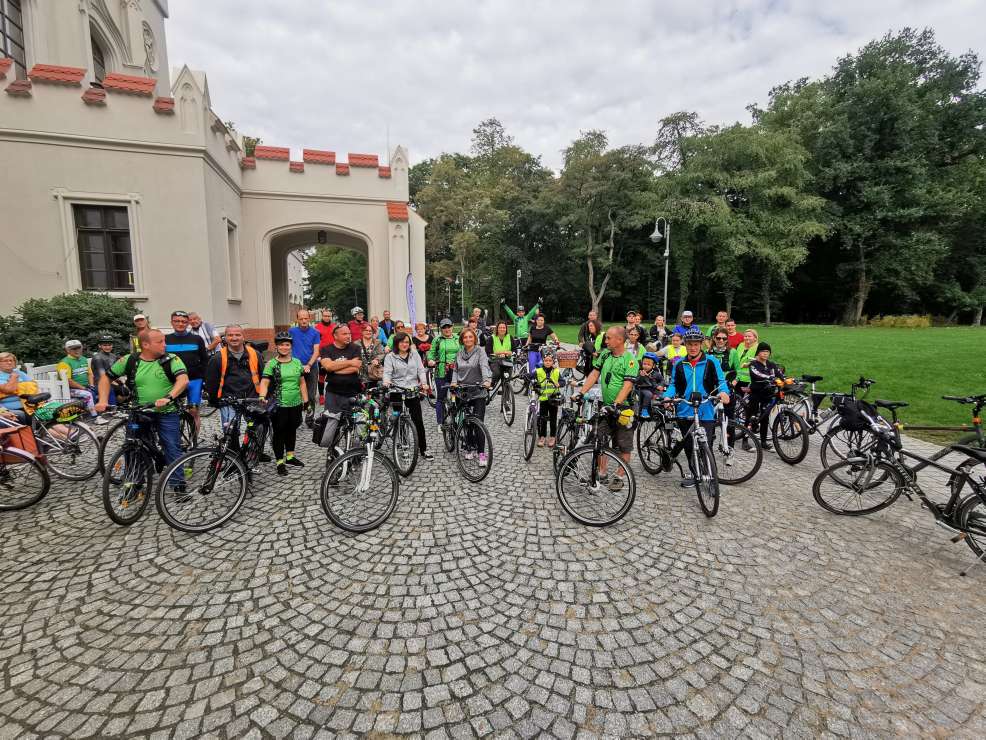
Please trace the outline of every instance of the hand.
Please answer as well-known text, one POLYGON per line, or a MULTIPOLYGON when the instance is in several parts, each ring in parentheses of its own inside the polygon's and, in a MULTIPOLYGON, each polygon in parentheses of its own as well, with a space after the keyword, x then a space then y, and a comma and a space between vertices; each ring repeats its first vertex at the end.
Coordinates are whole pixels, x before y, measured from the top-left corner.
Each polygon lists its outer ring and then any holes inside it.
POLYGON ((719 396, 720 401, 724 404, 728 404, 730 399, 730 398, 729 394, 725 393, 720 393, 719 396))
POLYGON ((428 361, 428 366, 431 367, 435 367, 436 364, 435 361, 431 360, 428 361))
POLYGON ((382 385, 385 388, 389 388, 391 384, 390 382, 384 381, 383 380, 382 385))
POLYGON ((430 387, 426 384, 421 384, 420 387, 421 392, 426 395, 430 395, 430 387))
POLYGON ((154 404, 156 408, 161 408, 169 405, 174 402, 170 397, 166 396, 155 401, 154 404))
POLYGON ((503 305, 506 303, 505 299, 501 297, 498 304, 503 305))
POLYGON ((450 387, 454 389, 458 388, 458 384, 454 382, 450 384, 450 387))
POLYGON ((487 389, 488 389, 491 387, 491 383, 488 381, 486 381, 483 383, 483 387, 487 389))
POLYGON ((544 300, 543 297, 539 296, 537 302, 538 304, 543 303, 544 300))
POLYGON ((104 402, 100 402, 95 404, 94 408, 97 413, 102 413, 106 411, 108 404, 104 402))

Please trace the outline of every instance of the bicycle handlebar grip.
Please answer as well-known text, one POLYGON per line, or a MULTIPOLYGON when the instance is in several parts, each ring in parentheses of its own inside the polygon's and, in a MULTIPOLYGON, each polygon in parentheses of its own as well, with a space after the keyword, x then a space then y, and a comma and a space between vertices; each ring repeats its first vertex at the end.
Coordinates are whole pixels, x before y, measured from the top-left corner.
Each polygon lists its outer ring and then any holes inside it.
POLYGON ((947 395, 943 395, 941 399, 946 400, 956 401, 962 403, 968 403, 972 400, 968 397, 962 397, 947 395))

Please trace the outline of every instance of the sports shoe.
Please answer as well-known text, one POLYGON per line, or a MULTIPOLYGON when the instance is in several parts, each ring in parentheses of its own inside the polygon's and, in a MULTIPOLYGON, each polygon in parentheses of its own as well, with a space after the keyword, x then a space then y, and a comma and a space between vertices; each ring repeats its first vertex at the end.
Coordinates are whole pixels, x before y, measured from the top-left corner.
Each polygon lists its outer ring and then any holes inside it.
POLYGON ((690 488, 696 485, 695 479, 691 477, 686 477, 679 483, 680 487, 685 488, 690 488))
POLYGON ((296 457, 287 457, 285 463, 287 465, 298 467, 304 467, 305 464, 296 457))
POLYGON ((422 458, 426 460, 434 460, 434 455, 427 451, 425 451, 420 453, 422 458))
POLYGON ((607 486, 609 490, 615 492, 620 491, 623 487, 623 478, 617 475, 613 475, 609 480, 607 486))
POLYGON ((258 457, 258 462, 267 463, 265 462, 270 462, 274 459, 271 456, 265 453, 261 453, 258 457))
POLYGON ((475 458, 476 457, 476 453, 475 452, 471 450, 467 450, 464 454, 464 458, 467 460, 471 460, 475 458))
POLYGON ((544 447, 545 445, 545 439, 544 437, 540 437, 537 442, 537 446, 540 447, 544 447))
POLYGON ((486 467, 487 463, 487 457, 485 453, 478 453, 478 465, 481 467, 486 467))
POLYGON ((285 464, 282 463, 277 465, 277 474, 281 476, 289 475, 285 464))

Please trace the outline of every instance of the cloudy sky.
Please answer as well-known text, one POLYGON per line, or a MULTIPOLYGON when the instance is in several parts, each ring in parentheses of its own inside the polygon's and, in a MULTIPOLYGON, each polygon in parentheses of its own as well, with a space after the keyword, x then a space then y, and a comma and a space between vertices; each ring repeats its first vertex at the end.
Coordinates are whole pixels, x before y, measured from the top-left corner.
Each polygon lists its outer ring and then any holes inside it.
POLYGON ((800 77, 824 75, 838 56, 855 50, 868 40, 904 26, 934 27, 940 43, 955 54, 970 50, 986 57, 986 4, 979 0, 612 0, 501 1, 381 0, 171 0, 168 30, 171 66, 185 63, 208 74, 213 107, 224 120, 233 120, 241 132, 262 136, 266 144, 292 147, 299 159, 302 147, 385 154, 388 140, 408 146, 413 162, 446 151, 467 151, 472 129, 483 118, 498 116, 517 143, 557 168, 561 150, 584 128, 606 129, 613 144, 652 142, 658 118, 677 110, 695 110, 709 123, 747 122, 746 104, 765 101, 773 84, 800 77))

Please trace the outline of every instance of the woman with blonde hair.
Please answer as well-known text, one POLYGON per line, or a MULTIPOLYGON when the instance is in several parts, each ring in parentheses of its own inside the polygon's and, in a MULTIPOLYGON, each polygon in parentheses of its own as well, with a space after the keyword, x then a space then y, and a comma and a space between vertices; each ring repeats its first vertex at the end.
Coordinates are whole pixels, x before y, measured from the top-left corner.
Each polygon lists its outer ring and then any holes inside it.
POLYGON ((16 418, 19 422, 23 423, 27 421, 27 415, 22 402, 18 395, 18 387, 20 383, 32 381, 31 377, 26 373, 18 369, 18 362, 16 356, 10 352, 0 352, 0 410, 5 411, 16 418))
POLYGON ((731 369, 736 374, 733 383, 734 387, 744 392, 748 391, 751 380, 749 366, 756 357, 759 340, 758 332, 753 328, 745 330, 743 342, 730 354, 731 369))

